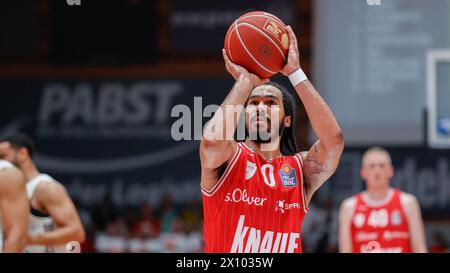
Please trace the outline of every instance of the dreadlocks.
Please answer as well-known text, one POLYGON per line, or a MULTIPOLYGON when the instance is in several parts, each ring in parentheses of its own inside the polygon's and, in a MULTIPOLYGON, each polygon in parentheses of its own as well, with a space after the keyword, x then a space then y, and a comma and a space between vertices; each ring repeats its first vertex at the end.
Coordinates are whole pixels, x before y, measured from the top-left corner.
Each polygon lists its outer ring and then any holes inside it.
POLYGON ((282 95, 283 106, 284 108, 285 116, 291 116, 292 123, 290 127, 285 127, 283 126, 281 134, 280 143, 280 148, 281 154, 286 155, 293 155, 298 152, 294 134, 295 130, 294 126, 296 125, 295 112, 295 101, 292 95, 285 87, 278 83, 272 81, 266 84, 267 85, 272 86, 276 88, 281 91, 282 95))
MULTIPOLYGON (((293 155, 299 152, 296 144, 294 135, 296 123, 295 115, 296 117, 295 106, 295 100, 293 96, 286 88, 279 84, 271 81, 271 82, 265 84, 265 85, 272 86, 276 88, 281 91, 282 95, 282 102, 284 108, 285 116, 291 116, 292 123, 290 127, 285 127, 283 123, 280 126, 280 150, 281 154, 286 155, 293 155)), ((235 137, 237 141, 243 141, 246 139, 239 139, 235 133, 235 137)), ((246 127, 245 138, 249 135, 246 127)), ((243 122, 244 118, 242 116, 240 122, 243 122)), ((243 106, 247 107, 247 103, 243 106)))

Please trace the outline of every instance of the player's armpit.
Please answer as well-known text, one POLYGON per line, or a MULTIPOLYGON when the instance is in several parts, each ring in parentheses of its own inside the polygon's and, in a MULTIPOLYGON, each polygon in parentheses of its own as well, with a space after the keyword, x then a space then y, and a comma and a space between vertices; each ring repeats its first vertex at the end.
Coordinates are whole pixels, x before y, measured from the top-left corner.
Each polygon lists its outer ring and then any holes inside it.
POLYGON ((343 145, 326 146, 322 144, 322 143, 319 139, 310 149, 307 153, 303 152, 299 154, 302 158, 303 164, 303 170, 305 181, 305 191, 307 200, 305 200, 308 205, 313 194, 335 171, 338 165, 343 149, 343 145))

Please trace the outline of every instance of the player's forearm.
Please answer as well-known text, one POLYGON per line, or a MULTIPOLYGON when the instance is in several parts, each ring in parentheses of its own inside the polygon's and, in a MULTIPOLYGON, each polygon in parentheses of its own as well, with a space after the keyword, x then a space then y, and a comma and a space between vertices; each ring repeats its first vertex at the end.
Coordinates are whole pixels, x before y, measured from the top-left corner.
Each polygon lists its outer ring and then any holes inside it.
POLYGON ((49 246, 54 245, 59 245, 66 244, 72 241, 83 242, 85 238, 84 228, 77 226, 68 226, 62 227, 57 229, 53 231, 37 234, 29 235, 28 240, 28 244, 33 245, 45 245, 49 246))
POLYGON ((416 200, 412 203, 414 204, 408 208, 407 207, 407 212, 410 232, 411 232, 412 251, 415 253, 424 253, 428 252, 427 249, 425 235, 425 230, 420 210, 420 206, 416 200))
POLYGON ((411 244, 413 254, 414 253, 426 253, 428 252, 426 244, 424 228, 423 223, 422 221, 415 221, 412 223, 410 223, 414 226, 410 226, 411 235, 412 245, 411 244))
POLYGON ((427 247, 425 243, 426 242, 422 242, 420 243, 415 245, 414 243, 412 247, 412 252, 415 253, 428 253, 427 247))
POLYGON ((26 245, 27 241, 27 237, 26 232, 13 232, 9 235, 6 235, 6 240, 5 238, 3 252, 6 253, 15 253, 22 252, 26 245))
POLYGON ((306 80, 295 86, 295 90, 302 101, 313 129, 320 141, 326 146, 330 147, 339 146, 343 146, 343 134, 331 110, 323 99, 313 86, 310 81, 306 80))
POLYGON ((218 110, 205 128, 203 135, 208 140, 232 140, 236 129, 239 117, 243 110, 243 107, 254 86, 249 78, 244 76, 240 76, 218 110))

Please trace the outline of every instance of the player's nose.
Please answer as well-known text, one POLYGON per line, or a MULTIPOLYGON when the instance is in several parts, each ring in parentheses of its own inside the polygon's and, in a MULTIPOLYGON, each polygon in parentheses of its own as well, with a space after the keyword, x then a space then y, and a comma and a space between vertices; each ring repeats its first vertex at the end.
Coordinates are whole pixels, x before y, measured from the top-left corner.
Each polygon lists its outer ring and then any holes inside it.
POLYGON ((259 102, 256 107, 256 110, 258 114, 266 114, 268 111, 268 106, 263 102, 259 102))

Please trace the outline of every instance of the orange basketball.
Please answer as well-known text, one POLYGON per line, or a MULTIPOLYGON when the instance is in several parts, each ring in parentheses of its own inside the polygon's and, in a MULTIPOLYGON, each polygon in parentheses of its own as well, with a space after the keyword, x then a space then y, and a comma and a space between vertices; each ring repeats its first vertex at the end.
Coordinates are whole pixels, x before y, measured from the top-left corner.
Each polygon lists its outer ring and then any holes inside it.
POLYGON ((227 32, 224 46, 227 54, 233 63, 244 67, 250 72, 262 78, 268 78, 279 72, 284 66, 287 60, 289 44, 289 38, 286 26, 280 19, 270 13, 259 11, 244 14, 232 23, 227 32))

